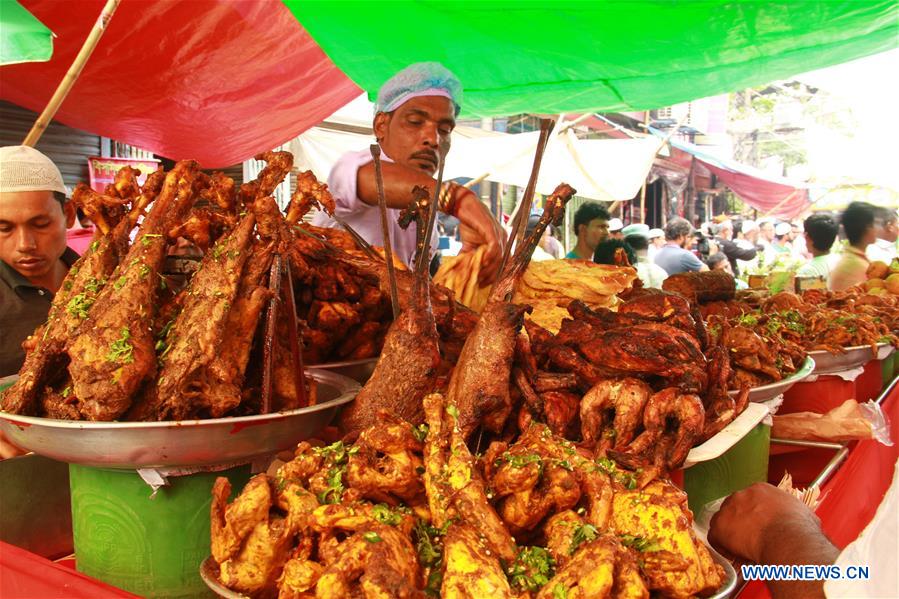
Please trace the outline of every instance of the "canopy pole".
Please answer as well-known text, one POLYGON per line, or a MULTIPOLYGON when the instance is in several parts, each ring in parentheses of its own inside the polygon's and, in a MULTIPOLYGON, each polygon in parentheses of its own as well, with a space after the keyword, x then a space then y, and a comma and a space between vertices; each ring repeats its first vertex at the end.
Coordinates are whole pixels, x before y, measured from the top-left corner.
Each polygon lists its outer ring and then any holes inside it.
POLYGON ((31 129, 23 142, 23 145, 34 147, 50 123, 76 81, 107 27, 121 0, 107 0, 106 4, 76 57, 45 108, 31 129))
MULTIPOLYGON (((644 178, 643 184, 641 188, 640 198, 641 214, 641 222, 646 224, 646 178, 644 178)), ((649 122, 649 112, 647 109, 644 113, 644 126, 648 128, 649 122)), ((647 177, 649 174, 647 172, 647 177)), ((651 166, 650 171, 651 173, 651 166)))

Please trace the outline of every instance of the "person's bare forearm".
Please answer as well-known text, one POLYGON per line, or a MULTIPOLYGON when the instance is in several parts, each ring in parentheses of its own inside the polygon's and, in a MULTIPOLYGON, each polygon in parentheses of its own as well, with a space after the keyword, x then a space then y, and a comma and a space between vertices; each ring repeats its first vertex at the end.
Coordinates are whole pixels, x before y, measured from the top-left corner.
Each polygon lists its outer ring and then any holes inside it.
MULTIPOLYGON (((777 529, 762 535, 763 540, 757 563, 764 565, 833 565, 840 552, 812 521, 798 520, 784 521, 771 524, 777 529)), ((768 580, 767 584, 773 599, 786 599, 798 597, 814 599, 826 597, 823 590, 824 580, 806 581, 782 581, 768 580)))
MULTIPOLYGON (((412 191, 415 186, 425 187, 432 196, 436 184, 436 180, 423 172, 404 166, 382 161, 381 166, 384 184, 385 198, 387 206, 391 208, 402 209, 408 207, 413 199, 412 191)), ((379 202, 375 168, 373 163, 369 163, 359 168, 357 175, 357 194, 362 201, 370 205, 377 206, 379 202)))

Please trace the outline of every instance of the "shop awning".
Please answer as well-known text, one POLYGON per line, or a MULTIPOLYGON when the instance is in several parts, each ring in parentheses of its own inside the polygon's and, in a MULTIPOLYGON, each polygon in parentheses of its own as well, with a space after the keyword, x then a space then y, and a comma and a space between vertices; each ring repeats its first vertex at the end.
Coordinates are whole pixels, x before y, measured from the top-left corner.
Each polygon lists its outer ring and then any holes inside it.
MULTIPOLYGON (((370 97, 392 73, 414 61, 439 60, 457 73, 466 87, 463 115, 505 115, 525 112, 550 114, 651 108, 751 86, 895 47, 896 6, 894 0, 771 2, 623 0, 539 3, 435 1, 331 2, 288 0, 193 0, 186 2, 122 2, 101 42, 56 117, 63 123, 138 146, 171 158, 196 158, 209 168, 229 165, 294 138, 356 96, 361 85, 370 97)), ((24 7, 58 35, 52 61, 3 67, 0 97, 39 113, 68 68, 104 4, 102 0, 21 0, 24 7)))
POLYGON ((50 60, 53 49, 53 33, 15 0, 0 0, 0 66, 16 64, 27 62, 42 62, 50 60))
POLYGON ((749 87, 896 47, 897 8, 894 0, 748 2, 729 0, 662 2, 655 0, 628 0, 531 2, 479 1, 312 2, 305 0, 283 0, 331 59, 372 98, 380 85, 396 71, 415 61, 438 60, 457 74, 466 88, 463 115, 497 115, 651 109, 749 87))
MULTIPOLYGON (((280 1, 206 0, 151 2, 124 0, 119 6, 107 30, 55 119, 69 126, 112 138, 176 159, 195 158, 206 168, 228 166, 283 143, 322 120, 361 92, 326 56, 280 1)), ((22 0, 25 7, 57 34, 56 51, 51 61, 2 67, 0 97, 37 112, 42 110, 69 67, 105 3, 101 0, 22 0)))
MULTIPOLYGON (((674 147, 693 156, 699 168, 704 168, 714 175, 743 201, 763 214, 785 218, 793 218, 805 211, 810 205, 808 185, 770 174, 748 165, 712 154, 708 150, 696 145, 672 138, 668 142, 674 147)), ((665 134, 654 129, 649 129, 659 138, 665 134)))

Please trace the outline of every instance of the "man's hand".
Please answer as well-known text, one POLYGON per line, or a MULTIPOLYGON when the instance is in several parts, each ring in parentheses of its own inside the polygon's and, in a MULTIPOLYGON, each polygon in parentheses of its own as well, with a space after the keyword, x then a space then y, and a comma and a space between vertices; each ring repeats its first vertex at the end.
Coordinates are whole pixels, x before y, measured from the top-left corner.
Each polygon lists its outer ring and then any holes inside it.
POLYGON ((757 483, 733 494, 725 500, 720 510, 712 518, 708 539, 714 544, 734 556, 757 563, 785 563, 782 558, 795 559, 794 563, 832 563, 836 556, 836 549, 829 543, 821 530, 820 521, 811 509, 794 496, 767 483, 757 483), (819 547, 814 556, 804 555, 806 551, 793 552, 788 548, 798 546, 808 550, 819 547), (820 560, 811 562, 807 559, 820 560))
POLYGON ((503 252, 507 240, 506 233, 494 217, 472 191, 462 188, 456 191, 460 194, 456 215, 460 222, 460 235, 463 246, 461 252, 473 251, 483 244, 487 247, 480 266, 479 285, 483 287, 493 283, 499 274, 498 270, 501 264, 503 252))

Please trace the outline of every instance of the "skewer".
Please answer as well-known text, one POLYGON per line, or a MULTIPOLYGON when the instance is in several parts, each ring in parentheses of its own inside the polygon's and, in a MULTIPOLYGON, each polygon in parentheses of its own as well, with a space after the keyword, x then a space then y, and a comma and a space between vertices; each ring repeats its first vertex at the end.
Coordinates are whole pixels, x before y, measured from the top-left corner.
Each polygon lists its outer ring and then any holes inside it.
POLYGON ((262 406, 261 413, 265 414, 270 413, 271 409, 272 375, 273 357, 273 347, 281 285, 281 254, 276 254, 273 258, 269 279, 269 289, 272 293, 267 313, 265 334, 263 344, 262 406))
POLYGON ((328 215, 330 216, 349 233, 365 253, 369 255, 369 257, 379 260, 383 258, 374 249, 368 241, 366 240, 359 234, 347 223, 340 217, 332 213, 328 215))
POLYGON ((549 138, 549 134, 554 124, 553 119, 541 119, 541 128, 532 169, 528 184, 512 225, 512 235, 505 249, 499 272, 503 272, 510 256, 513 245, 517 246, 523 237, 527 221, 525 214, 529 215, 544 152, 549 138))
MULTIPOLYGON (((294 362, 294 381, 297 392, 299 407, 305 407, 309 405, 305 387, 304 367, 301 344, 297 323, 296 304, 293 285, 291 269, 288 263, 284 273, 286 286, 285 293, 285 299, 289 307, 288 311, 288 327, 290 347, 294 362)), ((279 256, 282 262, 286 261, 283 256, 279 256)))
POLYGON ((439 164, 438 175, 434 192, 431 202, 428 206, 428 212, 424 234, 423 248, 421 248, 416 267, 419 273, 428 272, 425 269, 430 259, 430 246, 434 224, 436 217, 438 199, 443 181, 446 150, 441 148, 439 151, 439 164))
POLYGON ((380 154, 380 148, 378 144, 371 144, 370 149, 374 161, 376 178, 378 189, 379 208, 385 256, 387 267, 393 317, 395 321, 399 315, 399 307, 395 269, 393 261, 392 245, 389 232, 387 216, 386 204, 381 167, 380 154))

